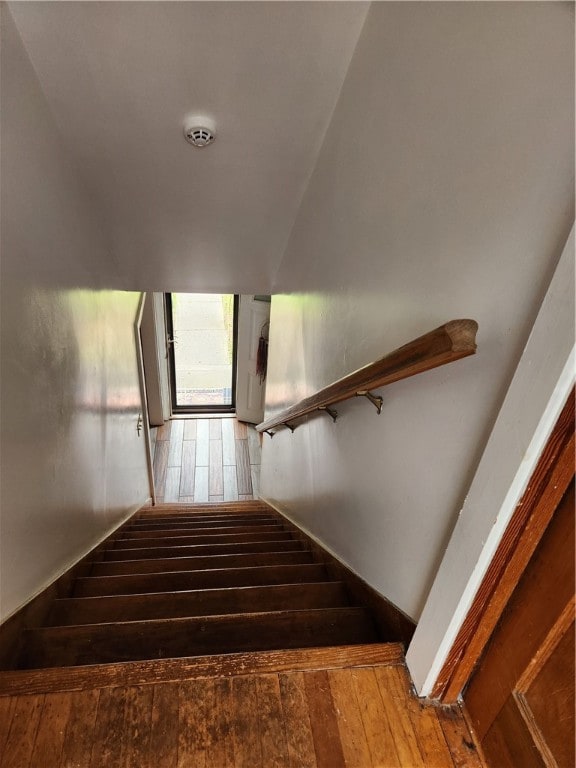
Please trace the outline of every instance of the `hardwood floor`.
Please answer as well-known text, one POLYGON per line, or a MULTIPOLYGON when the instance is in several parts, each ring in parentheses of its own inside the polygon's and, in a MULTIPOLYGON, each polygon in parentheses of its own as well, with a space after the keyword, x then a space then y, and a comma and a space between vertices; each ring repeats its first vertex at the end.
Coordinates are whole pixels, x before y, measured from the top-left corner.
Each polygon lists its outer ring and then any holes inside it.
MULTIPOLYGON (((309 670, 304 663, 291 665, 250 674, 224 672, 181 675, 176 681, 108 686, 13 696, 0 696, 0 762, 4 768, 89 768, 127 766, 142 768, 372 768, 480 768, 484 765, 474 746, 474 741, 459 707, 440 708, 424 704, 411 695, 408 674, 401 663, 332 667, 309 659, 309 670)), ((312 657, 317 651, 297 652, 312 657)), ((322 651, 327 660, 331 649, 322 651)))
POLYGON ((254 428, 233 418, 208 418, 173 419, 158 429, 154 453, 154 476, 158 503, 197 503, 248 500, 259 497, 260 453, 260 437, 254 428))

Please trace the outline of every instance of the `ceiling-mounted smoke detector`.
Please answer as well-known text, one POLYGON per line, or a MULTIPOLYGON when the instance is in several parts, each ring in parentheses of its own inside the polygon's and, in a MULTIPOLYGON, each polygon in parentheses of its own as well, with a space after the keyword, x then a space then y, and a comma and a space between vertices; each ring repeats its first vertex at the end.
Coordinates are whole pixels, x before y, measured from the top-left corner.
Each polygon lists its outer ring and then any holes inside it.
POLYGON ((200 148, 205 147, 214 142, 215 138, 215 130, 214 121, 204 116, 190 116, 185 120, 184 129, 184 135, 187 141, 195 147, 200 148))

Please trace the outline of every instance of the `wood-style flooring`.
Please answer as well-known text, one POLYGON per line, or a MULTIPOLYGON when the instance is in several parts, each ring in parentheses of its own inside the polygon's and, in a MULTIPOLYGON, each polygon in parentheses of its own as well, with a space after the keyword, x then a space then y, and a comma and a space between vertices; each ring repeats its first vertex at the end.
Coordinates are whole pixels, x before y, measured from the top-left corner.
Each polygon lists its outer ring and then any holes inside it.
POLYGON ((270 670, 251 674, 215 672, 147 684, 112 685, 24 695, 0 696, 0 764, 5 768, 194 768, 413 768, 481 768, 484 764, 474 747, 474 740, 459 708, 440 708, 423 704, 411 695, 407 671, 401 663, 333 667, 310 660, 308 670, 302 664, 270 666, 270 670))
POLYGON ((240 422, 235 418, 208 418, 173 419, 157 430, 154 454, 154 474, 157 503, 196 503, 250 500, 259 497, 260 453, 260 437, 253 426, 240 422))

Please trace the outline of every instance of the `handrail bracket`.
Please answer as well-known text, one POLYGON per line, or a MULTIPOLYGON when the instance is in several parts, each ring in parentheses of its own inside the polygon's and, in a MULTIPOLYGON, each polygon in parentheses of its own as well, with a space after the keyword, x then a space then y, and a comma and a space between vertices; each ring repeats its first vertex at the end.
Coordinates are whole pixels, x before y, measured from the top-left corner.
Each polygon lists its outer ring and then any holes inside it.
POLYGON ((291 433, 295 433, 294 432, 296 428, 296 425, 292 425, 287 422, 283 422, 282 425, 289 429, 290 429, 291 433))
POLYGON ((380 395, 376 395, 366 390, 362 390, 355 393, 355 397, 364 397, 368 399, 375 407, 379 416, 381 413, 383 403, 383 399, 380 395))
POLYGON ((332 419, 335 423, 338 417, 338 412, 334 409, 326 405, 327 406, 320 406, 319 405, 318 410, 327 413, 332 419))

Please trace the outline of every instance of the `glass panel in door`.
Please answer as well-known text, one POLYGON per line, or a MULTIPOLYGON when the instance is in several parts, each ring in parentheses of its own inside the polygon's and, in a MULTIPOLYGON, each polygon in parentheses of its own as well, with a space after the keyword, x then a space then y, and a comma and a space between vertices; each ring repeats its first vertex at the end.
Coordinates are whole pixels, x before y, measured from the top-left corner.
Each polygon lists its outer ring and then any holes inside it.
POLYGON ((237 298, 231 294, 201 294, 173 293, 166 296, 170 355, 173 410, 181 412, 229 412, 235 409, 236 312, 237 298))

